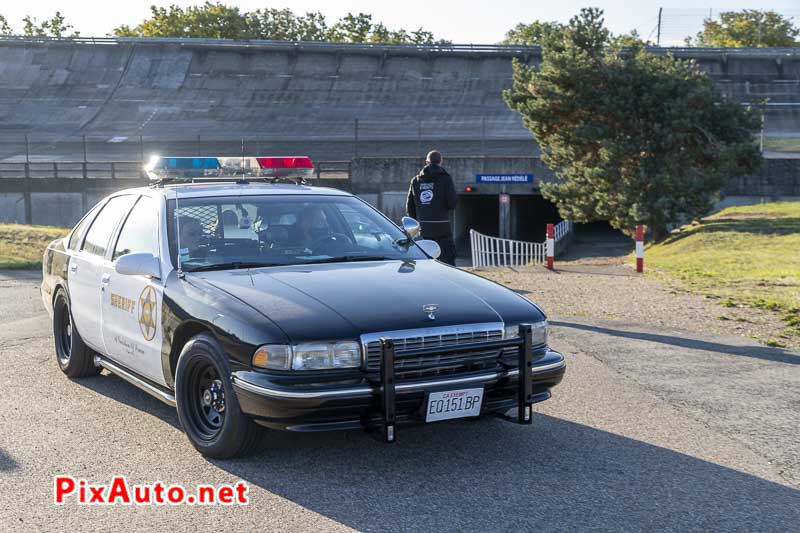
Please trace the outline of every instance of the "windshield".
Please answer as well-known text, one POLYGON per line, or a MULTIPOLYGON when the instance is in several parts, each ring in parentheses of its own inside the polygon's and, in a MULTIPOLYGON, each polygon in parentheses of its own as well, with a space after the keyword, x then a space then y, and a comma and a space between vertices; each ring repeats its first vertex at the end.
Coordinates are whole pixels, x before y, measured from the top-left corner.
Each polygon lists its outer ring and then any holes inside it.
POLYGON ((392 259, 413 260, 428 258, 416 245, 409 244, 404 233, 376 210, 355 197, 339 196, 305 196, 269 195, 179 199, 177 211, 174 200, 170 201, 169 238, 173 263, 177 265, 178 241, 176 237, 179 232, 181 267, 186 272, 219 269, 392 259))

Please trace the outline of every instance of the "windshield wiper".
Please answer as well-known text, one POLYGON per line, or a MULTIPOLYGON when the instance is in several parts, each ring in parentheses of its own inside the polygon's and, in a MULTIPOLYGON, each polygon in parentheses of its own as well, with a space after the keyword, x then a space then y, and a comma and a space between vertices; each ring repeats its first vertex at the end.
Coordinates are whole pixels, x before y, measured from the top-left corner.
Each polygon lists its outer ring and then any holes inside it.
POLYGON ((300 264, 312 264, 327 263, 346 262, 373 261, 392 260, 393 258, 382 256, 372 256, 350 255, 344 255, 346 256, 341 256, 309 261, 300 264))
POLYGON ((198 272, 220 270, 229 270, 264 267, 279 266, 285 266, 279 263, 248 262, 235 261, 231 262, 226 262, 199 266, 186 271, 189 272, 198 272))

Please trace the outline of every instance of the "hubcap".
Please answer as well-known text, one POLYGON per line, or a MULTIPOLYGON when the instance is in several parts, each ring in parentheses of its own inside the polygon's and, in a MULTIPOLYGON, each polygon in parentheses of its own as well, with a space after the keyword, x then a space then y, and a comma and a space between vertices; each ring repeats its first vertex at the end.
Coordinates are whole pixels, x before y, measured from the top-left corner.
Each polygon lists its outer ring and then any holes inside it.
POLYGON ((202 401, 204 406, 212 408, 219 413, 224 412, 225 408, 224 390, 221 382, 219 379, 215 379, 208 388, 204 389, 202 393, 202 401))

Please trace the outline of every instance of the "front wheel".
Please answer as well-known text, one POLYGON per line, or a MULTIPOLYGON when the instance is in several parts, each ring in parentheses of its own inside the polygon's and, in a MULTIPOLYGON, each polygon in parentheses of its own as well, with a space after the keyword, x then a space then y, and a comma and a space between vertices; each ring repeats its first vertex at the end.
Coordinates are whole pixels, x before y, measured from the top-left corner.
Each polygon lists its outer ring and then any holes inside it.
POLYGON ((72 317, 69 298, 63 289, 58 289, 54 300, 53 317, 53 330, 55 345, 55 350, 58 364, 63 373, 71 378, 77 378, 94 376, 100 373, 101 369, 94 365, 94 353, 83 341, 74 325, 72 317))
POLYGON ((231 382, 229 364, 216 340, 210 334, 201 334, 190 339, 181 352, 176 371, 176 401, 179 420, 192 445, 202 454, 209 457, 223 459, 244 455, 253 450, 258 442, 259 428, 251 419, 242 413, 231 382))

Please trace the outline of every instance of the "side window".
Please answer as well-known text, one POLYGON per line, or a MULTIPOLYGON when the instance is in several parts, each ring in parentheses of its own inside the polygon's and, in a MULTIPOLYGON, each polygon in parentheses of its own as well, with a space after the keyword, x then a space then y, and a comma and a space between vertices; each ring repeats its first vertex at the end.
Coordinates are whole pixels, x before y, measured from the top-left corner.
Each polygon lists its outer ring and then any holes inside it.
POLYGON ((149 253, 157 257, 159 256, 158 237, 158 221, 156 201, 143 195, 133 208, 124 223, 115 247, 112 260, 116 260, 123 255, 131 253, 149 253))
POLYGON ((85 233, 87 228, 94 218, 99 210, 99 205, 91 209, 88 213, 79 223, 74 229, 70 237, 68 248, 72 250, 76 250, 78 249, 82 238, 85 233))
POLYGON ((90 227, 86 236, 82 249, 89 253, 100 256, 104 256, 109 243, 110 238, 119 220, 127 213, 136 197, 132 195, 126 195, 113 198, 107 202, 100 212, 95 218, 90 227))

